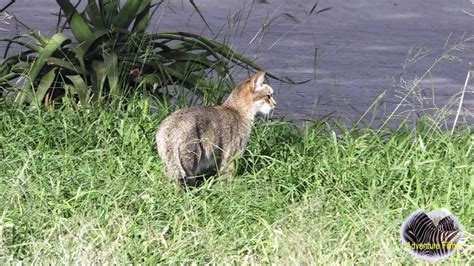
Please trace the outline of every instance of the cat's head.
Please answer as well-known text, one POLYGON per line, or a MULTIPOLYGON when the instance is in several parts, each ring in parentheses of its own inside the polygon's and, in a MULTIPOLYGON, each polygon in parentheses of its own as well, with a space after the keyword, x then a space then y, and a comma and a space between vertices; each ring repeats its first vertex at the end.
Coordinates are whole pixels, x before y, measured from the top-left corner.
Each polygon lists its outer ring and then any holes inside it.
POLYGON ((248 83, 246 88, 252 97, 252 103, 256 112, 256 113, 269 114, 271 110, 275 108, 277 104, 273 96, 273 90, 268 84, 264 84, 265 76, 265 72, 260 72, 256 73, 253 77, 251 77, 248 83))
POLYGON ((273 89, 268 84, 264 84, 265 76, 265 72, 259 71, 249 79, 240 84, 231 94, 224 104, 251 118, 257 113, 268 114, 275 108, 277 103, 273 96, 273 89))

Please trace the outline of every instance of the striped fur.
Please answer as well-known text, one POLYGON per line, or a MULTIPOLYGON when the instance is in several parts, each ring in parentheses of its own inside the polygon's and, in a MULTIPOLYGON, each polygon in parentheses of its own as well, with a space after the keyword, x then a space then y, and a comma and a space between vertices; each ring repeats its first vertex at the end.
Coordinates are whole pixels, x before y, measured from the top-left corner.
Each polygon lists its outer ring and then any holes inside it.
POLYGON ((234 170, 233 159, 245 150, 256 113, 268 114, 277 105, 273 95, 273 90, 268 84, 264 84, 264 72, 259 72, 233 90, 225 102, 219 106, 205 107, 201 106, 178 110, 163 121, 157 130, 156 139, 158 154, 164 162, 167 176, 186 186, 199 186, 207 177, 219 174, 232 174, 234 170))
POLYGON ((429 259, 437 259, 444 258, 454 253, 456 245, 460 240, 462 233, 453 216, 449 215, 440 220, 436 226, 432 219, 422 210, 411 215, 403 225, 401 231, 401 236, 403 244, 409 247, 412 253, 429 259))

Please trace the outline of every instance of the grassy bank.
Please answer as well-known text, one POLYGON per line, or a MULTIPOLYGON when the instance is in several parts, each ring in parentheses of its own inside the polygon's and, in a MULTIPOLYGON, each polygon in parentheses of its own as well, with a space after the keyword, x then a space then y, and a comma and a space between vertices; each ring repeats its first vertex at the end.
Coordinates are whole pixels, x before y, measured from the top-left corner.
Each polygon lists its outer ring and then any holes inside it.
MULTIPOLYGON (((4 104, 0 108, 0 262, 8 262, 111 262, 234 262, 241 263, 338 262, 374 263, 379 262, 405 263, 415 261, 400 245, 399 228, 405 218, 416 209, 447 208, 457 216, 468 232, 474 232, 473 210, 474 164, 473 134, 467 129, 450 134, 428 129, 412 131, 402 130, 389 134, 368 130, 336 135, 323 122, 301 132, 289 123, 271 122, 256 127, 247 152, 239 161, 238 174, 219 178, 214 183, 187 193, 175 190, 174 185, 163 178, 163 168, 155 150, 154 133, 159 122, 166 114, 149 115, 145 102, 137 100, 126 108, 88 111, 65 108, 60 111, 14 108, 4 104)), ((473 261, 472 238, 466 243, 469 247, 449 258, 449 262, 466 264, 473 261)))

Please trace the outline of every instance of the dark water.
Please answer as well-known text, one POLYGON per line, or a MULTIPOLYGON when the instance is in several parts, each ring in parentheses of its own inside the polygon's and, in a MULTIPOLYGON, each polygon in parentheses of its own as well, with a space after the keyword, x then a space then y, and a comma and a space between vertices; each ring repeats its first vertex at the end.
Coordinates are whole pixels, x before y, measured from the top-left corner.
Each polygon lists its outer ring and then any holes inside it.
MULTIPOLYGON (((222 40, 226 39, 230 46, 254 60, 266 70, 279 75, 286 75, 295 80, 312 80, 302 85, 290 85, 270 80, 279 101, 278 112, 294 118, 316 118, 327 115, 344 118, 352 124, 366 111, 380 94, 385 92, 386 96, 378 106, 373 125, 378 125, 397 108, 396 114, 414 116, 408 110, 424 110, 439 109, 450 102, 455 104, 447 110, 456 113, 459 102, 451 98, 463 89, 470 62, 474 61, 474 50, 457 51, 453 53, 462 60, 454 62, 445 60, 435 66, 417 86, 416 91, 404 99, 407 91, 399 86, 402 77, 408 84, 425 73, 437 57, 458 41, 474 34, 474 6, 470 0, 349 0, 320 1, 313 13, 308 14, 317 1, 291 0, 267 0, 268 4, 259 4, 253 1, 219 0, 195 0, 213 32, 211 33, 189 2, 184 1, 165 1, 154 17, 152 30, 169 31, 188 31, 207 35, 222 40), (406 68, 401 67, 406 63, 408 51, 422 47, 426 55, 406 68), (333 7, 319 14, 315 14, 319 9, 333 7)), ((28 24, 45 32, 50 32, 55 29, 56 19, 51 13, 58 12, 56 2, 52 0, 23 1, 18 0, 7 11, 28 24)), ((474 124, 474 94, 471 80, 463 99, 462 117, 474 124)), ((12 21, 10 25, 0 24, 2 36, 12 36, 18 31, 12 21)), ((463 44, 462 49, 474 49, 474 41, 463 44)), ((236 71, 237 77, 246 77, 249 73, 236 71)), ((10 1, 0 0, 0 7, 10 1)))

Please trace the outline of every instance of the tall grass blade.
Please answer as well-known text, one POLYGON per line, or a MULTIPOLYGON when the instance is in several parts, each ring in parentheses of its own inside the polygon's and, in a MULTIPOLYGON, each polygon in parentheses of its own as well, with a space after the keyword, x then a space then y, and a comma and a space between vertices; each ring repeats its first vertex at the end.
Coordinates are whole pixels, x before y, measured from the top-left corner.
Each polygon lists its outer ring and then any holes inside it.
POLYGON ((319 3, 319 1, 316 1, 316 2, 311 9, 309 13, 309 15, 311 15, 317 7, 319 3))
POLYGON ((470 79, 472 68, 471 70, 471 65, 469 65, 469 68, 462 91, 459 102, 458 110, 457 110, 456 114, 451 131, 451 134, 453 134, 456 126, 457 124, 458 119, 461 112, 462 107, 464 99, 467 86, 470 79))
POLYGON ((326 7, 328 8, 324 8, 322 9, 317 11, 315 14, 318 14, 329 10, 333 8, 331 7, 326 7))
POLYGON ((212 35, 215 35, 210 26, 207 22, 205 18, 200 10, 195 3, 194 0, 189 0, 191 4, 196 11, 199 15, 205 24, 207 28, 208 28, 212 35))

